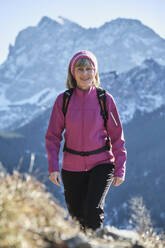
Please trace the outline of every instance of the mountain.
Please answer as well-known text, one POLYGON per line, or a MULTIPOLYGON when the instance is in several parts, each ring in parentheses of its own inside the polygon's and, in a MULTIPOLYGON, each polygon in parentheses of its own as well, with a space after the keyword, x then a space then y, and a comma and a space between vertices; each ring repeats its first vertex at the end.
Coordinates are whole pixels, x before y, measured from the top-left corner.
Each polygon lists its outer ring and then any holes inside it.
POLYGON ((64 89, 65 85, 68 64, 71 57, 74 53, 81 49, 87 49, 92 51, 97 55, 99 66, 100 73, 108 73, 114 69, 120 73, 127 71, 137 66, 140 66, 143 61, 151 58, 161 65, 165 65, 165 40, 163 39, 152 30, 137 20, 119 18, 109 22, 98 28, 92 28, 86 29, 75 23, 65 18, 59 17, 56 21, 47 17, 43 17, 36 27, 29 27, 21 31, 16 38, 14 46, 10 45, 7 59, 0 67, 0 119, 1 117, 0 129, 6 129, 11 130, 24 125, 36 117, 47 108, 51 106, 56 95, 64 89))

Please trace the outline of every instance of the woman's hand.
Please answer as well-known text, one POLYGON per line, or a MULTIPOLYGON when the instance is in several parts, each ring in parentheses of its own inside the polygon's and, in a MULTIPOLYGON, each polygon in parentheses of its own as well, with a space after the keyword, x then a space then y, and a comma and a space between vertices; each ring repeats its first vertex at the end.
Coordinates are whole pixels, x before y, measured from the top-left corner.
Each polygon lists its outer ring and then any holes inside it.
POLYGON ((60 176, 60 172, 59 171, 55 171, 55 172, 50 173, 49 177, 50 181, 60 187, 61 177, 60 176))
POLYGON ((123 181, 123 178, 118 177, 114 177, 112 184, 114 186, 118 186, 123 183, 124 179, 123 181))

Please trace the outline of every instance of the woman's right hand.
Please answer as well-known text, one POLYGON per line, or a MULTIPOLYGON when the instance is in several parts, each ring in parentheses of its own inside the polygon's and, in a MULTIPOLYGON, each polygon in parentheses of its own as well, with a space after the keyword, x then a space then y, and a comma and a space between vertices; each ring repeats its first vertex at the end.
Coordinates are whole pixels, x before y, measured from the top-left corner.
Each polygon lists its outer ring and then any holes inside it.
POLYGON ((55 172, 50 173, 49 177, 50 181, 60 187, 61 178, 60 173, 59 171, 55 171, 55 172))

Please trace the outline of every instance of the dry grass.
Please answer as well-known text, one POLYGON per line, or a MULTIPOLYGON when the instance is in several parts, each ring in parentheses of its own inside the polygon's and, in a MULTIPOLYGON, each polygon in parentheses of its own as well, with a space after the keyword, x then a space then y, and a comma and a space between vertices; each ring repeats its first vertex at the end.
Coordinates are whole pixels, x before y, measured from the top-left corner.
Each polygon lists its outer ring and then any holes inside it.
MULTIPOLYGON (((77 236, 80 232, 79 226, 76 222, 65 220, 66 212, 56 201, 50 193, 46 192, 46 188, 44 184, 41 183, 33 177, 27 174, 21 174, 17 171, 13 171, 13 175, 0 173, 0 247, 3 248, 68 248, 64 240, 77 236)), ((135 223, 139 228, 140 238, 139 242, 145 247, 150 248, 165 248, 165 242, 161 236, 156 234, 151 228, 149 215, 146 214, 146 210, 143 206, 142 202, 135 201, 133 214, 135 223), (147 216, 148 220, 139 220, 145 218, 147 216), (145 209, 145 211, 141 211, 141 209, 145 209)), ((113 247, 132 247, 132 242, 117 240, 112 241, 104 239, 100 239, 93 233, 88 232, 86 233, 89 243, 96 245, 95 247, 107 247, 107 244, 113 247)))
POLYGON ((159 235, 155 232, 154 227, 152 222, 150 213, 148 209, 146 207, 143 201, 143 198, 141 197, 133 197, 130 201, 131 222, 140 235, 142 242, 145 247, 154 248, 165 248, 165 236, 163 233, 159 235))
POLYGON ((153 229, 153 226, 150 213, 149 211, 144 204, 143 199, 142 197, 133 197, 132 199, 131 197, 130 203, 129 201, 131 212, 131 221, 130 221, 134 226, 138 232, 143 234, 144 233, 152 233, 153 229))
POLYGON ((63 244, 62 239, 74 236, 79 230, 78 226, 74 223, 65 220, 66 213, 65 210, 58 205, 50 194, 46 192, 44 185, 39 182, 33 177, 29 175, 23 175, 14 170, 13 175, 8 175, 0 174, 0 243, 0 247, 12 248, 17 247, 17 248, 22 247, 26 248, 49 247, 50 243, 58 244, 57 248, 58 247, 63 244))

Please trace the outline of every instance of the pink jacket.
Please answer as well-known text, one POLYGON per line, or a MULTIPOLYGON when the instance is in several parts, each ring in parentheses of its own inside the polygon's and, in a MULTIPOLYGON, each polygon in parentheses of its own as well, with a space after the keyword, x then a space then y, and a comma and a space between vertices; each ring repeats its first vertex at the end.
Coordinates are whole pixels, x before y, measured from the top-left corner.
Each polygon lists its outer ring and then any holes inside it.
MULTIPOLYGON (((88 151, 95 150, 101 147, 105 146, 107 134, 104 125, 103 117, 100 114, 100 107, 95 86, 91 86, 90 91, 83 90, 76 88, 73 93, 70 100, 65 118, 62 111, 63 97, 63 93, 58 96, 53 107, 46 135, 46 147, 48 158, 48 172, 59 171, 59 155, 60 143, 62 139, 62 133, 65 128, 64 137, 68 148, 79 151, 88 151)), ((65 151, 63 154, 62 168, 69 171, 87 171, 100 164, 111 163, 115 164, 114 176, 125 178, 126 150, 124 146, 124 137, 122 127, 116 107, 113 97, 108 92, 107 94, 106 101, 108 113, 107 127, 111 140, 112 150, 88 156, 82 156, 69 153, 65 151)))

